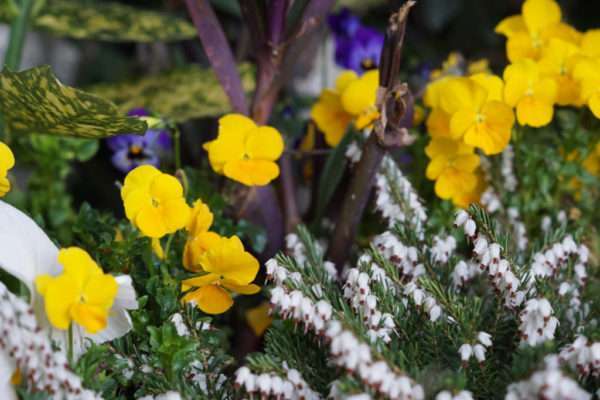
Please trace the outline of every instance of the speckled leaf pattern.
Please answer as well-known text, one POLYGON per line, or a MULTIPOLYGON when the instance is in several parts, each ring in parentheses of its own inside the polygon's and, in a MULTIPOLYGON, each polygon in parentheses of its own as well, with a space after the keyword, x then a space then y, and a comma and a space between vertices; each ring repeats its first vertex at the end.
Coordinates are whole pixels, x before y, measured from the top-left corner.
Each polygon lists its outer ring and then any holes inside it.
MULTIPOLYGON (((116 103, 122 112, 126 112, 132 108, 143 107, 157 114, 174 122, 182 122, 192 119, 220 115, 231 111, 231 107, 227 98, 212 70, 192 65, 161 74, 146 77, 134 82, 126 82, 119 84, 103 84, 88 89, 95 93, 116 103)), ((243 86, 246 94, 254 88, 254 77, 253 68, 247 64, 242 64, 239 68, 243 86)))
MULTIPOLYGON (((32 24, 34 28, 46 30, 57 36, 79 39, 87 39, 120 42, 126 41, 141 42, 169 41, 191 39, 197 35, 194 26, 184 19, 157 12, 144 10, 114 2, 93 2, 77 0, 47 0, 33 18, 32 24)), ((0 0, 0 19, 5 22, 10 22, 15 11, 8 0, 0 0)))
POLYGON ((3 116, 6 130, 12 134, 25 134, 31 133, 90 138, 100 138, 125 133, 144 133, 147 128, 146 123, 139 119, 124 116, 113 103, 97 96, 74 88, 62 85, 54 75, 49 66, 43 66, 16 73, 5 71, 0 74, 0 112, 3 116))

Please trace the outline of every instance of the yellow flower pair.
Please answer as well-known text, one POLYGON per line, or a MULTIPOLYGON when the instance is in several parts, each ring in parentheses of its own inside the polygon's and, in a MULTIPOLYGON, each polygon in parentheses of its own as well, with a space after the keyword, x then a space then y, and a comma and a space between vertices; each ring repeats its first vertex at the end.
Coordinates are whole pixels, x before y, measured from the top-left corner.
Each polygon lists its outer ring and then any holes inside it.
POLYGON ((319 99, 311 110, 311 117, 325 136, 326 143, 334 148, 341 140, 351 123, 359 130, 369 127, 379 116, 376 106, 376 95, 379 84, 379 74, 377 70, 371 70, 359 77, 354 71, 345 71, 337 77, 334 89, 325 89, 321 94, 319 99))
POLYGON ((9 170, 13 167, 15 163, 15 159, 13 154, 10 148, 4 143, 0 142, 0 197, 2 197, 9 192, 11 187, 10 182, 7 177, 8 170, 9 170))
POLYGON ((182 291, 187 292, 182 299, 185 303, 193 303, 203 311, 209 314, 221 314, 233 306, 232 293, 247 294, 254 294, 260 292, 260 287, 251 283, 255 278, 259 268, 259 263, 250 253, 246 252, 242 243, 238 237, 234 236, 229 238, 223 237, 214 232, 209 231, 213 221, 213 216, 208 207, 199 199, 194 205, 191 218, 187 225, 189 237, 184 249, 183 264, 186 269, 192 272, 203 272, 203 274, 193 278, 187 279, 182 282, 182 291))

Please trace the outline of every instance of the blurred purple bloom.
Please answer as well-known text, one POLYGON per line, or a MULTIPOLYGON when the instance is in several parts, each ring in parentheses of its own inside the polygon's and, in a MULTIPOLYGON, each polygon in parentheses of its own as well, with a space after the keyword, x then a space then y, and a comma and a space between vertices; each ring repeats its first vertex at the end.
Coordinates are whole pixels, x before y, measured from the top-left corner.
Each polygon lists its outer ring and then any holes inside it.
MULTIPOLYGON (((107 143, 109 147, 113 152, 111 160, 114 166, 125 174, 140 165, 153 165, 158 167, 160 163, 160 156, 172 147, 171 137, 167 131, 149 130, 144 135, 126 134, 115 136, 107 139, 107 143)), ((131 110, 128 114, 130 116, 147 116, 150 114, 145 110, 140 108, 131 110)))
POLYGON ((339 14, 330 16, 329 21, 330 26, 334 34, 336 46, 335 53, 335 60, 337 64, 344 68, 351 69, 358 73, 361 73, 367 70, 377 68, 384 40, 384 35, 378 31, 372 28, 364 26, 360 23, 358 17, 350 13, 347 9, 343 9, 339 14))

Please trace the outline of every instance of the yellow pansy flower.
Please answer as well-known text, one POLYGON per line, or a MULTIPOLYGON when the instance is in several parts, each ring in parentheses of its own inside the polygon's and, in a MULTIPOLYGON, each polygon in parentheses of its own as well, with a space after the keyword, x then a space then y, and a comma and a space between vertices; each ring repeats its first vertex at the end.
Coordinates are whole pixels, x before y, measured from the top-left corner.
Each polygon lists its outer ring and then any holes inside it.
POLYGON ((577 62, 574 68, 573 77, 579 82, 581 89, 581 98, 583 102, 587 104, 589 108, 596 117, 600 119, 600 74, 597 72, 600 71, 600 58, 582 57, 577 62))
POLYGON ((187 291, 192 288, 196 288, 183 295, 182 302, 193 303, 204 312, 210 314, 220 314, 228 310, 234 304, 230 293, 253 294, 260 292, 260 287, 251 283, 255 278, 259 268, 258 261, 249 253, 245 251, 242 243, 238 237, 234 236, 229 238, 220 238, 198 257, 198 264, 206 274, 182 281, 182 291, 187 291))
POLYGON ((580 44, 580 49, 583 54, 590 57, 600 57, 600 29, 592 29, 585 32, 582 36, 580 44))
POLYGON ((495 31, 507 37, 506 49, 509 61, 514 62, 527 58, 537 60, 540 56, 543 48, 551 38, 559 38, 576 44, 580 41, 581 34, 569 25, 561 22, 561 11, 559 5, 553 0, 526 0, 522 7, 522 14, 508 17, 503 20, 496 26, 495 31))
POLYGON ((229 114, 219 119, 219 129, 217 138, 204 144, 204 148, 208 153, 210 163, 214 171, 236 181, 248 186, 262 186, 266 185, 279 176, 279 168, 276 162, 284 151, 284 144, 281 134, 275 128, 268 126, 258 126, 249 118, 240 114, 229 114))
POLYGON ((566 41, 559 39, 551 39, 547 46, 543 49, 541 58, 539 62, 540 73, 544 76, 552 78, 556 82, 557 90, 557 95, 556 100, 557 104, 565 106, 568 105, 581 106, 580 89, 579 84, 573 75, 575 65, 579 57, 579 47, 566 41))
POLYGON ((463 137, 464 142, 468 145, 480 148, 488 155, 500 153, 508 144, 514 122, 514 116, 511 108, 501 101, 503 86, 502 80, 496 76, 488 74, 477 74, 467 78, 458 77, 453 79, 446 84, 440 100, 442 110, 450 117, 449 123, 450 137, 456 139, 463 137))
POLYGON ((7 145, 0 141, 0 197, 2 197, 9 192, 11 187, 10 182, 7 177, 8 170, 9 170, 13 167, 15 163, 15 159, 13 154, 11 150, 7 145))
POLYGON ((66 330, 73 321, 85 329, 87 333, 94 334, 104 329, 107 325, 108 315, 117 294, 118 284, 114 277, 104 273, 86 251, 76 247, 59 250, 58 261, 63 267, 63 272, 55 277, 47 274, 38 276, 35 281, 37 291, 43 296, 46 314, 51 324, 57 329, 66 330))
POLYGON ((437 195, 443 199, 449 199, 473 192, 477 185, 478 181, 475 171, 479 165, 480 161, 479 157, 474 152, 473 147, 466 145, 461 141, 457 141, 446 138, 433 138, 426 148, 425 151, 430 160, 426 170, 426 175, 428 179, 436 181, 434 188, 437 195))
POLYGON ((552 120, 554 111, 553 106, 556 99, 557 91, 557 87, 556 83, 553 79, 542 76, 538 65, 533 61, 529 59, 525 59, 509 65, 504 69, 504 79, 505 83, 504 92, 504 99, 507 104, 516 108, 517 121, 522 125, 528 125, 534 127, 540 127, 546 125, 552 120))
POLYGON ((468 192, 460 193, 452 198, 453 203, 456 207, 464 209, 468 208, 472 204, 479 204, 482 194, 486 191, 487 185, 483 173, 479 170, 475 171, 475 176, 477 180, 474 190, 468 192))
POLYGON ((356 128, 360 130, 368 127, 380 116, 375 106, 376 94, 379 83, 379 74, 377 70, 371 70, 359 77, 352 71, 343 71, 336 80, 335 89, 325 89, 311 110, 311 117, 315 122, 320 130, 324 133, 327 144, 333 147, 339 143, 347 130, 349 124, 353 122, 356 128))
POLYGON ((183 228, 189 222, 190 209, 183 196, 183 188, 180 182, 173 176, 163 173, 151 165, 142 165, 129 172, 125 179, 121 194, 127 218, 146 236, 152 238, 159 238, 183 228))

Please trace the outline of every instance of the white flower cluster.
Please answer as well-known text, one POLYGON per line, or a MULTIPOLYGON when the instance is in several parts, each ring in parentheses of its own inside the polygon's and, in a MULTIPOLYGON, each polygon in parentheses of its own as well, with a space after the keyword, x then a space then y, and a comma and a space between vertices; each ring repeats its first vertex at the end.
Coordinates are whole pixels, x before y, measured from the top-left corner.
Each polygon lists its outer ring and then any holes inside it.
POLYGON ((553 316, 553 309, 549 301, 545 298, 533 299, 528 300, 519 317, 520 321, 519 328, 522 340, 532 346, 537 345, 547 340, 552 340, 557 326, 559 322, 557 318, 553 316))
POLYGON ((460 287, 465 286, 467 282, 471 280, 480 273, 480 269, 479 269, 477 264, 471 261, 467 262, 460 260, 455 266, 452 273, 452 277, 453 283, 455 287, 460 287))
POLYGON ((65 354, 61 351, 54 351, 51 343, 45 332, 38 326, 33 310, 26 302, 10 293, 0 281, 0 353, 0 357, 7 356, 14 361, 14 369, 19 371, 23 380, 31 391, 40 391, 49 394, 52 398, 63 399, 79 399, 83 400, 102 399, 98 395, 91 391, 84 389, 80 378, 70 370, 65 354))
MULTIPOLYGON (((287 252, 296 261, 298 266, 302 267, 307 260, 306 249, 304 245, 297 234, 291 233, 285 237, 287 252)), ((332 281, 337 279, 337 269, 335 268, 335 264, 329 261, 325 261, 324 264, 325 269, 332 281)), ((323 253, 325 246, 322 242, 315 242, 315 245, 317 252, 323 253)), ((284 277, 278 281, 281 282, 287 278, 284 277)), ((293 275, 291 279, 295 279, 293 275)))
POLYGON ((370 346, 359 340, 350 330, 345 330, 340 322, 336 320, 331 320, 328 325, 325 335, 330 342, 330 352, 332 356, 332 361, 337 365, 357 375, 363 383, 381 395, 394 400, 398 399, 417 400, 424 399, 424 389, 409 377, 392 369, 385 361, 374 359, 370 346))
POLYGON ((515 192, 517 185, 517 181, 516 177, 514 173, 514 150, 512 146, 508 145, 504 150, 501 155, 501 174, 504 179, 504 188, 509 192, 515 192))
POLYGON ((572 400, 589 400, 592 396, 580 387, 577 382, 563 373, 560 368, 560 362, 557 355, 553 355, 545 357, 545 369, 534 372, 530 378, 526 380, 511 384, 508 386, 505 400, 528 400, 532 399, 561 400, 567 399, 572 400))
POLYGON ((433 239, 433 246, 429 249, 431 256, 432 261, 444 264, 446 264, 456 248, 456 241, 454 237, 450 235, 443 238, 437 235, 433 239))
POLYGON ((394 265, 397 266, 400 277, 403 281, 412 281, 425 273, 425 269, 423 264, 419 262, 419 258, 418 249, 413 246, 405 246, 391 231, 387 231, 373 238, 372 244, 379 250, 380 254, 388 260, 394 265))
POLYGON ((376 174, 375 183, 376 192, 375 201, 375 207, 388 222, 388 226, 393 227, 397 222, 409 223, 421 239, 424 235, 424 226, 427 218, 426 211, 418 196, 409 180, 405 178, 401 171, 390 156, 384 157, 380 171, 376 174))
POLYGON ((469 239, 473 241, 474 248, 473 251, 475 257, 479 264, 481 270, 487 272, 490 281, 498 293, 501 293, 504 299, 505 306, 512 309, 520 305, 525 298, 525 293, 519 290, 520 282, 512 270, 509 262, 505 259, 501 257, 501 247, 498 243, 490 242, 484 234, 480 233, 477 236, 477 227, 475 222, 466 211, 461 210, 456 214, 455 226, 463 228, 464 232, 469 239))
POLYGON ((368 330, 367 334, 370 340, 374 341, 379 338, 388 344, 391 340, 391 333, 395 330, 395 325, 392 315, 388 313, 383 313, 377 309, 378 298, 371 292, 370 284, 371 278, 366 272, 362 272, 356 268, 348 270, 346 282, 345 281, 343 294, 357 314, 363 316, 364 322, 368 330))
POLYGON ((488 347, 492 345, 491 335, 483 331, 482 331, 477 334, 476 342, 472 344, 473 343, 468 343, 462 344, 459 348, 458 352, 464 365, 467 364, 471 357, 475 357, 479 363, 483 363, 487 357, 485 355, 488 347))
POLYGON ((473 400, 473 396, 471 392, 463 390, 454 394, 452 392, 448 391, 444 391, 440 392, 436 395, 435 400, 473 400))
POLYGON ((273 397, 277 399, 294 400, 317 400, 321 398, 319 394, 311 389, 298 370, 288 368, 284 362, 284 367, 287 375, 283 377, 274 373, 269 373, 253 374, 249 368, 244 366, 240 368, 236 371, 235 385, 237 389, 241 389, 250 394, 259 393, 262 399, 273 397))
POLYGON ((308 297, 298 290, 294 290, 288 293, 282 286, 276 286, 271 291, 270 303, 284 319, 293 319, 293 320, 304 325, 306 330, 311 329, 318 334, 323 334, 327 323, 332 317, 333 309, 330 303, 324 300, 320 300, 315 303, 308 297))
POLYGON ((576 263, 574 267, 574 271, 579 285, 584 285, 587 278, 586 264, 589 258, 589 250, 586 246, 582 244, 578 246, 573 239, 571 235, 566 235, 561 242, 554 243, 547 250, 536 253, 533 257, 533 261, 530 268, 534 276, 543 278, 555 276, 559 273, 561 268, 567 265, 570 257, 577 256, 576 263))
POLYGON ((482 193, 480 201, 483 206, 484 206, 486 211, 490 214, 494 214, 498 210, 502 209, 502 204, 500 198, 492 186, 490 186, 482 193))
POLYGON ((587 337, 582 335, 577 337, 573 343, 563 348, 559 354, 560 361, 568 364, 572 369, 577 370, 581 376, 592 376, 596 378, 600 377, 600 342, 590 342, 587 337))
POLYGON ((404 288, 404 294, 412 299, 414 303, 417 307, 421 307, 423 305, 425 310, 429 315, 430 321, 434 322, 438 320, 442 313, 442 309, 433 296, 429 295, 426 291, 419 287, 415 281, 406 284, 404 288))

